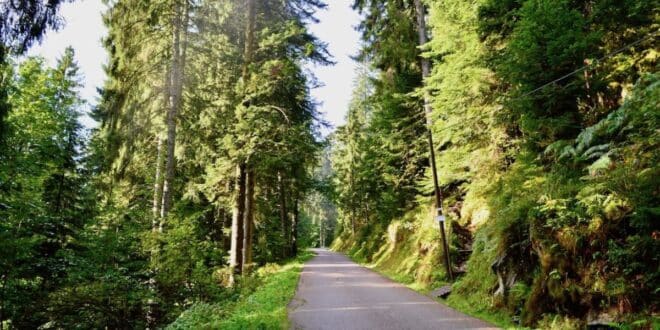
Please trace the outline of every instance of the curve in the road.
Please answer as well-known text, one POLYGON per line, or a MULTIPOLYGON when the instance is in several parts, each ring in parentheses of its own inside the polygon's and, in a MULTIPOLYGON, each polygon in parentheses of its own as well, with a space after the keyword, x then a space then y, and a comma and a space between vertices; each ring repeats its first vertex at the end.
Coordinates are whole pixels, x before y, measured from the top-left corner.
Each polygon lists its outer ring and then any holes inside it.
POLYGON ((289 316, 293 329, 377 329, 381 330, 390 329, 495 329, 495 327, 481 320, 468 316, 439 303, 400 284, 394 282, 367 268, 360 266, 341 254, 322 249, 315 249, 316 256, 306 264, 301 274, 296 295, 289 305, 289 316))

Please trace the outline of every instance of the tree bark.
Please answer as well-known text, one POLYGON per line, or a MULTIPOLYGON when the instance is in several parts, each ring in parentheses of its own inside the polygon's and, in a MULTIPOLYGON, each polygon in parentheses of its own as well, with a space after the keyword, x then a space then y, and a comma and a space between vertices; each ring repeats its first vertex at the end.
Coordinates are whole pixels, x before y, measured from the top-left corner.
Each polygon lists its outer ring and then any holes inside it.
MULTIPOLYGON (((230 258, 230 267, 232 270, 232 276, 230 280, 231 285, 234 281, 234 275, 240 275, 244 267, 244 247, 245 235, 246 191, 246 181, 247 177, 245 160, 238 159, 234 207, 232 223, 232 232, 230 258)), ((255 9, 254 0, 245 0, 246 8, 245 48, 244 49, 242 69, 243 91, 243 99, 247 94, 247 84, 250 75, 249 66, 252 61, 254 42, 255 16, 255 9)), ((242 120, 239 116, 238 121, 242 120)))
POLYGON ((319 238, 318 240, 319 248, 323 248, 323 231, 322 222, 319 222, 319 226, 318 230, 319 238))
POLYGON ((246 191, 244 227, 243 256, 243 273, 248 273, 252 263, 252 243, 254 227, 254 218, 255 202, 254 198, 255 180, 255 174, 253 169, 247 170, 246 191))
MULTIPOLYGON (((163 184, 163 193, 161 209, 161 218, 166 218, 171 207, 173 185, 175 165, 175 159, 174 154, 175 150, 177 117, 181 107, 183 87, 185 54, 182 47, 181 37, 183 33, 183 44, 187 43, 187 31, 188 17, 187 0, 182 9, 180 4, 176 3, 174 9, 175 13, 172 19, 173 32, 172 49, 172 54, 170 94, 170 105, 167 115, 167 146, 164 183, 163 184), (184 9, 184 13, 180 12, 184 9)), ((164 220, 161 219, 161 232, 164 220)))
MULTIPOLYGON (((222 213, 222 229, 221 227, 222 239, 223 248, 226 252, 231 250, 231 237, 232 217, 228 209, 223 208, 222 213), (229 233, 227 236, 225 232, 229 233), (227 229, 227 231, 224 230, 227 229)), ((229 194, 234 193, 231 186, 231 182, 228 180, 226 183, 226 190, 229 194)))
POLYGON ((298 231, 297 227, 299 219, 299 199, 296 193, 296 197, 294 201, 293 212, 292 230, 291 249, 291 255, 294 256, 298 253, 298 247, 297 243, 298 235, 298 231))
POLYGON ((283 245, 282 248, 282 258, 287 258, 288 242, 288 233, 287 235, 288 228, 288 224, 286 198, 286 194, 283 176, 282 176, 281 172, 278 172, 279 201, 280 215, 281 229, 283 245))
POLYGON ((246 0, 246 9, 247 19, 246 34, 244 54, 243 70, 242 74, 244 81, 244 86, 248 85, 247 84, 247 78, 249 78, 249 74, 248 70, 253 58, 255 39, 254 41, 255 19, 256 14, 255 9, 255 4, 254 0, 246 0))
POLYGON ((232 276, 230 280, 230 284, 233 284, 234 280, 233 275, 240 275, 242 271, 243 265, 242 267, 243 258, 242 254, 243 250, 244 228, 244 222, 246 182, 246 177, 245 164, 242 163, 237 165, 236 172, 235 195, 233 212, 231 236, 230 263, 230 267, 232 271, 232 276))
MULTIPOLYGON (((157 149, 156 165, 154 185, 154 189, 152 211, 153 220, 152 223, 152 231, 156 232, 161 228, 160 223, 160 214, 162 205, 163 189, 163 138, 161 134, 157 134, 157 149)), ((169 111, 170 105, 170 95, 172 80, 171 68, 167 68, 164 79, 163 90, 163 108, 169 111)))
POLYGON ((155 174, 154 187, 153 199, 152 212, 153 219, 152 220, 152 231, 156 232, 159 227, 159 213, 161 205, 160 203, 162 195, 161 175, 162 165, 162 148, 163 140, 159 135, 157 138, 157 147, 156 151, 157 153, 155 174))
MULTIPOLYGON (((160 210, 160 220, 155 215, 152 224, 152 230, 155 231, 156 223, 158 227, 157 231, 163 233, 164 221, 169 211, 171 202, 174 176, 174 171, 175 161, 174 156, 176 133, 176 120, 179 109, 181 105, 181 97, 183 85, 183 72, 181 56, 181 30, 183 29, 185 33, 188 20, 187 13, 187 0, 184 2, 185 12, 185 26, 182 27, 184 21, 182 19, 182 7, 178 0, 173 1, 173 8, 174 14, 171 22, 172 26, 172 63, 166 75, 166 87, 168 90, 168 95, 169 105, 166 118, 167 134, 165 169, 162 188, 159 186, 161 166, 160 167, 162 142, 159 137, 158 153, 157 158, 156 181, 154 185, 154 208, 152 211, 157 215, 158 209, 157 200, 158 194, 162 195, 160 210)), ((147 303, 147 329, 154 328, 158 317, 158 304, 154 299, 150 298, 147 303)), ((149 280, 149 287, 152 295, 156 295, 156 283, 155 274, 159 270, 155 268, 149 280)), ((152 259, 158 252, 159 248, 157 246, 151 251, 152 259)))

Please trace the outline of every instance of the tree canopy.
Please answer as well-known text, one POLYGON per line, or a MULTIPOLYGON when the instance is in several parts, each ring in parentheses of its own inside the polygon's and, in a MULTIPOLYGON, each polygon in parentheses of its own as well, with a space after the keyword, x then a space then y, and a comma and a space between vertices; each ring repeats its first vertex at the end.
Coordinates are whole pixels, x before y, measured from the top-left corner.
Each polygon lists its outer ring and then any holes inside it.
POLYGON ((83 82, 73 49, 68 48, 52 68, 43 58, 22 56, 28 48, 61 23, 57 13, 62 1, 44 1, 11 1, 0 3, 0 329, 108 328, 113 329, 195 328, 220 324, 250 301, 259 286, 281 299, 255 293, 256 301, 279 306, 295 288, 297 268, 273 275, 274 264, 296 259, 307 246, 333 247, 426 290, 451 283, 450 303, 481 315, 501 315, 507 325, 546 328, 584 327, 587 322, 605 320, 650 328, 657 323, 660 249, 659 200, 658 8, 654 1, 484 0, 355 0, 352 7, 361 15, 358 66, 345 119, 328 137, 319 133, 324 121, 310 90, 319 84, 308 65, 333 65, 327 44, 308 29, 327 4, 318 0, 123 0, 109 1, 103 19, 109 33, 102 41, 109 55, 98 103, 86 114, 79 91, 83 82), (91 128, 79 124, 82 116, 90 115, 98 124, 91 128))

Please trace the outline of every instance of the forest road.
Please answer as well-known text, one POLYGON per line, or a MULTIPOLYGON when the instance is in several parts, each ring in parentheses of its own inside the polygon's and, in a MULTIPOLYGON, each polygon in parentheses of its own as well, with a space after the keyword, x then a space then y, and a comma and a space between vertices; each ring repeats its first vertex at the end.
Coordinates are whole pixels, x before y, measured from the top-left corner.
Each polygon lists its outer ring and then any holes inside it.
POLYGON ((317 255, 305 265, 300 277, 296 294, 288 306, 291 329, 336 329, 341 330, 350 329, 497 329, 492 325, 461 313, 384 277, 377 273, 355 263, 342 254, 322 249, 313 249, 317 255))

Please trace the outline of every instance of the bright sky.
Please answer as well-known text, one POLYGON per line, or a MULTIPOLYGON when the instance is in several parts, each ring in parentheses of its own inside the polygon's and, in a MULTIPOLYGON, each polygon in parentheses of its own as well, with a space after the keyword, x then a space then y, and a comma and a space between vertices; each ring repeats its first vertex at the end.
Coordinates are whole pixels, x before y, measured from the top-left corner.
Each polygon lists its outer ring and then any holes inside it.
MULTIPOLYGON (((79 65, 83 76, 83 87, 80 92, 82 97, 87 101, 89 107, 96 104, 98 97, 97 88, 102 86, 105 79, 103 67, 107 62, 107 54, 102 45, 102 39, 108 32, 103 24, 101 15, 107 7, 99 0, 78 0, 73 3, 65 2, 61 8, 61 14, 65 20, 65 26, 58 31, 48 31, 42 43, 35 45, 29 50, 28 55, 38 55, 46 58, 50 65, 55 65, 57 59, 62 56, 66 47, 73 46, 75 53, 75 58, 79 65)), ((86 116, 80 120, 86 127, 93 127, 96 123, 90 118, 86 116)))
MULTIPOLYGON (((359 15, 350 8, 351 0, 327 0, 329 8, 319 12, 317 16, 321 22, 310 27, 312 32, 319 38, 329 44, 329 50, 337 64, 333 66, 310 68, 325 86, 312 90, 312 96, 321 103, 320 111, 324 113, 326 120, 334 126, 343 124, 346 111, 350 99, 356 65, 349 56, 357 54, 359 42, 359 33, 353 28, 359 23, 359 15)), ((101 42, 107 31, 102 22, 101 14, 107 7, 99 0, 77 0, 72 3, 64 3, 61 8, 61 14, 65 20, 65 26, 58 31, 49 31, 41 45, 36 45, 30 49, 28 55, 39 55, 45 57, 53 66, 69 44, 74 48, 77 62, 82 70, 84 86, 81 91, 82 97, 87 100, 90 106, 96 104, 98 99, 97 88, 102 86, 105 78, 103 67, 107 62, 107 56, 101 42)), ((82 122, 88 127, 93 126, 93 120, 83 117, 82 122)), ((324 130, 324 136, 329 132, 324 130)))
POLYGON ((359 23, 359 15, 351 9, 352 0, 327 0, 329 9, 317 13, 320 23, 312 26, 311 30, 319 39, 328 43, 330 53, 334 56, 334 60, 337 64, 333 66, 311 68, 319 80, 325 85, 312 91, 313 97, 322 103, 320 109, 331 124, 337 126, 343 124, 350 99, 357 65, 350 57, 357 54, 359 46, 359 33, 354 29, 359 23))

